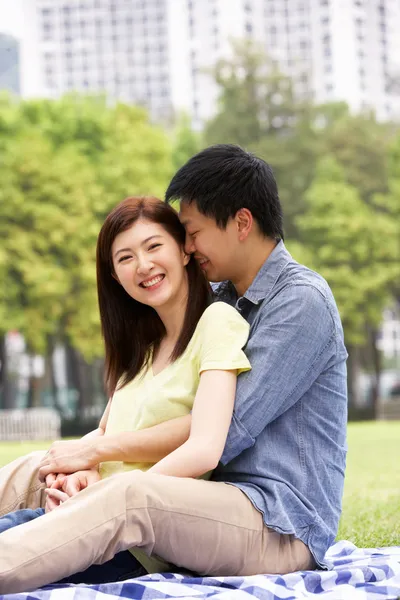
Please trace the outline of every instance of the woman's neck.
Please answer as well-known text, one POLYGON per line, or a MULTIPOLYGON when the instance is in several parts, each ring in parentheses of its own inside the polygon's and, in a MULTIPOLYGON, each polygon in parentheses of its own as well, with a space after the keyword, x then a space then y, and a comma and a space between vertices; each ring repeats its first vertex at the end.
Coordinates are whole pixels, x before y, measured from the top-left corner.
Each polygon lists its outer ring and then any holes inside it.
POLYGON ((175 302, 170 305, 161 307, 156 309, 159 316, 163 323, 166 330, 166 334, 163 341, 173 342, 175 343, 178 339, 182 330, 186 314, 188 297, 188 286, 186 285, 182 291, 182 292, 175 302))

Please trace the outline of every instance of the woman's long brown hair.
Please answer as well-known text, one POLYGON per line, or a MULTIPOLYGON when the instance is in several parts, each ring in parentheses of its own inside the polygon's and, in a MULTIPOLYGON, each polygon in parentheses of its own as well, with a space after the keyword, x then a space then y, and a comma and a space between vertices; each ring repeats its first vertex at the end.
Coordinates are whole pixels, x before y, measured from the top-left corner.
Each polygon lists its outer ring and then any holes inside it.
MULTIPOLYGON (((185 231, 175 210, 169 205, 154 197, 129 197, 116 206, 107 217, 98 236, 96 257, 98 298, 102 330, 105 344, 105 384, 110 398, 116 389, 124 386, 138 374, 148 359, 150 350, 157 350, 166 332, 163 323, 154 309, 133 299, 116 280, 113 276, 114 272, 111 249, 116 236, 129 228, 140 218, 162 225, 182 248, 185 242, 185 231)), ((195 259, 192 255, 186 267, 189 289, 186 313, 182 329, 170 359, 175 360, 182 355, 192 337, 200 317, 211 301, 211 292, 209 284, 195 259)))

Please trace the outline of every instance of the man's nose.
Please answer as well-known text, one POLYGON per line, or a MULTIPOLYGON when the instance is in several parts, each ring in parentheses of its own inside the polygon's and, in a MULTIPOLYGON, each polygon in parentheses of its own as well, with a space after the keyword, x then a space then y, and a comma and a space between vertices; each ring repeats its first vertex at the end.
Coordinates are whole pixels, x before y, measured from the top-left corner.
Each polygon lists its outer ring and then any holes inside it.
POLYGON ((194 253, 195 249, 195 247, 193 239, 190 235, 186 234, 185 242, 185 246, 184 249, 186 254, 190 254, 194 253))

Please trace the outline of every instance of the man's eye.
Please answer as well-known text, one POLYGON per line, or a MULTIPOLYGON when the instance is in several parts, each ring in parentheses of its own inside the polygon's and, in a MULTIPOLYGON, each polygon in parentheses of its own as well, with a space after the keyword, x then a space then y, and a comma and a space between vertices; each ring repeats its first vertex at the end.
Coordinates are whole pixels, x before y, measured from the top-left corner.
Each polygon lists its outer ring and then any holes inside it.
POLYGON ((149 250, 152 250, 156 248, 161 246, 161 244, 159 243, 158 243, 151 245, 149 248, 149 250))
POLYGON ((191 238, 195 238, 195 237, 198 233, 198 231, 194 231, 196 232, 189 233, 189 235, 191 238))

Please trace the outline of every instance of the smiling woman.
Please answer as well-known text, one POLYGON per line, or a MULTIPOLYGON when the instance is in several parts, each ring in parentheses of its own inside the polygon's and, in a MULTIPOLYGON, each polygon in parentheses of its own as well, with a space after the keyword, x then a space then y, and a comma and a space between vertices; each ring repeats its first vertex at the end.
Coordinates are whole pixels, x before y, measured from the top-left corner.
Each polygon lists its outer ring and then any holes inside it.
MULTIPOLYGON (((251 368, 243 350, 250 327, 234 308, 221 302, 212 303, 211 290, 202 270, 194 256, 185 252, 185 230, 175 210, 158 199, 150 197, 131 197, 122 202, 108 215, 99 234, 97 248, 97 278, 100 315, 105 347, 105 382, 110 399, 97 430, 84 439, 55 442, 40 462, 39 476, 43 479, 53 473, 73 473, 59 477, 48 491, 47 514, 36 520, 37 512, 15 514, 15 524, 28 517, 35 520, 24 525, 36 528, 36 521, 41 521, 40 538, 51 544, 53 534, 57 531, 57 540, 76 526, 76 536, 80 538, 79 523, 71 517, 64 529, 62 517, 70 503, 70 496, 77 496, 104 483, 132 470, 181 478, 194 478, 205 476, 217 466, 223 451, 233 412, 237 375, 251 368), (173 443, 165 437, 159 441, 157 459, 136 451, 146 431, 175 420, 186 419, 185 435, 175 436, 173 443), (59 514, 61 519, 49 524, 47 518, 59 514)), ((107 563, 106 575, 111 581, 113 573, 120 578, 121 559, 128 576, 144 567, 149 572, 168 570, 171 566, 154 555, 149 557, 136 546, 145 546, 139 542, 129 552, 121 553, 107 563)), ((53 576, 41 571, 37 564, 33 572, 38 583, 47 583, 75 573, 70 557, 84 554, 78 568, 83 570, 91 553, 71 553, 54 562, 53 576)), ((33 582, 26 570, 2 588, 2 564, 0 558, 0 590, 20 591, 33 582)), ((99 569, 88 569, 69 578, 68 582, 98 582, 99 569)), ((20 500, 25 495, 18 492, 19 507, 36 509, 20 500)), ((160 557, 170 562, 173 554, 160 550, 160 557)), ((20 468, 29 462, 18 464, 20 482, 27 479, 20 468)), ((4 526, 8 529, 14 517, 9 515, 4 526)), ((15 473, 13 464, 6 467, 8 473, 15 473)), ((147 554, 153 552, 152 544, 147 543, 147 554)), ((115 504, 114 494, 106 505, 115 504)), ((12 475, 5 474, 5 485, 12 475)), ((226 491, 225 484, 214 484, 226 491)), ((1 535, 10 537, 12 532, 8 531, 1 535)))
POLYGON ((173 209, 156 198, 133 198, 122 201, 108 216, 99 234, 97 249, 97 276, 99 304, 106 350, 106 379, 109 396, 114 392, 119 380, 122 385, 133 379, 148 359, 150 348, 154 359, 162 357, 166 360, 174 360, 182 354, 193 334, 200 317, 211 300, 209 285, 203 275, 194 257, 186 255, 184 251, 185 232, 173 209))

